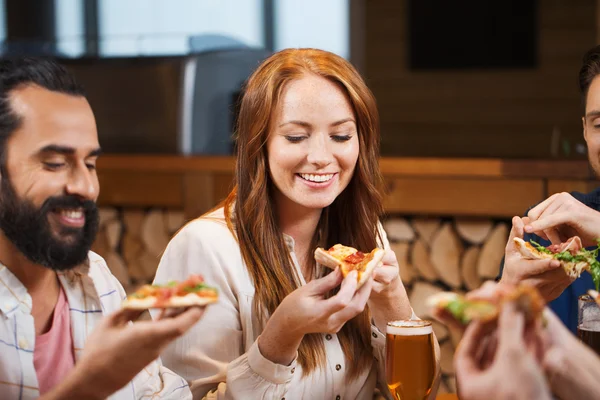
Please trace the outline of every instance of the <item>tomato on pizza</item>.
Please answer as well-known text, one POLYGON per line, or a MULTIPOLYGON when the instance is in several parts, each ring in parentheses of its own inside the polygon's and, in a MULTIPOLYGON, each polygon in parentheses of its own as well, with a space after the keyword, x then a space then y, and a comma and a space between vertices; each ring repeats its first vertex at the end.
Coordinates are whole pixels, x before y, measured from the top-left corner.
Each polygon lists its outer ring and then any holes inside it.
POLYGON ((350 271, 356 270, 358 273, 357 282, 359 287, 365 283, 371 275, 373 270, 381 261, 385 253, 384 249, 375 248, 369 253, 364 253, 352 247, 336 244, 329 249, 317 248, 315 251, 315 260, 322 265, 333 269, 340 267, 343 276, 346 277, 350 271))
POLYGON ((218 293, 217 289, 206 284, 202 276, 198 275, 193 275, 181 282, 171 281, 163 285, 144 285, 127 297, 122 304, 123 308, 140 310, 152 308, 174 308, 196 306, 202 306, 216 302, 218 299, 218 293))

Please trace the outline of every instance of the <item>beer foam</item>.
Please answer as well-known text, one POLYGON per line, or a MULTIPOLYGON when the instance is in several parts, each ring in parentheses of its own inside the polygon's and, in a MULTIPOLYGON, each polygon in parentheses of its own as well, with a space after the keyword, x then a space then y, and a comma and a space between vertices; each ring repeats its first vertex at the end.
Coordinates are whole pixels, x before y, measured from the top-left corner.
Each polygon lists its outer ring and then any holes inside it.
POLYGON ((427 335, 433 332, 431 323, 429 321, 417 320, 406 320, 400 321, 389 322, 387 326, 387 333, 393 335, 408 336, 427 335))

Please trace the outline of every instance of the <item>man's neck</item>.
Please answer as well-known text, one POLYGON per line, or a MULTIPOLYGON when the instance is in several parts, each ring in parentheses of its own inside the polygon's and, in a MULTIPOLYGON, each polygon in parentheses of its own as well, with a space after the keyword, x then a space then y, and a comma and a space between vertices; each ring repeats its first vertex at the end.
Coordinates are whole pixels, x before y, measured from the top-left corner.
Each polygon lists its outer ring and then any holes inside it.
POLYGON ((32 300, 32 306, 31 313, 33 317, 36 335, 40 335, 48 332, 52 325, 52 317, 58 298, 60 291, 60 284, 57 278, 56 272, 50 269, 34 263, 27 259, 1 231, 0 233, 0 262, 8 268, 25 287, 32 300))
POLYGON ((42 292, 53 292, 57 290, 59 284, 56 277, 56 272, 43 266, 33 263, 22 254, 4 234, 0 231, 0 262, 10 270, 13 275, 24 285, 32 297, 36 294, 42 292))

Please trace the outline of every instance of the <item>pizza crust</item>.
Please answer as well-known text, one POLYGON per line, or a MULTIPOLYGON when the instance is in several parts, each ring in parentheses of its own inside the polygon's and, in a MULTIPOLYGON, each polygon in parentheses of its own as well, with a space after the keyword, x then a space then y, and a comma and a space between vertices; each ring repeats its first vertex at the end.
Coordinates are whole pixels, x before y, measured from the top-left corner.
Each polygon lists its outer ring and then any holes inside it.
POLYGON ((158 297, 150 296, 142 299, 134 298, 127 298, 122 304, 122 308, 137 310, 143 310, 151 308, 179 308, 195 306, 205 306, 218 301, 218 296, 207 296, 201 297, 194 293, 190 293, 184 296, 175 296, 157 306, 155 305, 158 297))
POLYGON ((315 259, 318 263, 329 268, 334 269, 342 265, 342 262, 328 253, 327 251, 322 248, 317 248, 314 253, 315 259))
POLYGON ((382 259, 385 254, 385 251, 381 249, 377 249, 374 253, 373 258, 365 267, 364 271, 359 272, 359 279, 357 285, 357 289, 359 288, 368 280, 376 266, 380 263, 382 259))

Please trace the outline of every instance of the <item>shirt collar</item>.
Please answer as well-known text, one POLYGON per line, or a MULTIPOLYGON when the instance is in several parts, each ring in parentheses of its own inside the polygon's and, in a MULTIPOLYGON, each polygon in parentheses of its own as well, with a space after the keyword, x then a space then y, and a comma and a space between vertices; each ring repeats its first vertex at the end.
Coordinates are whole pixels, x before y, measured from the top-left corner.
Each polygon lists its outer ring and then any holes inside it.
MULTIPOLYGON (((14 274, 4 265, 0 262, 0 310, 5 316, 19 308, 24 312, 31 313, 32 307, 32 299, 26 288, 14 274)), ((71 270, 65 271, 58 273, 66 278, 68 282, 72 282, 89 273, 89 255, 85 262, 71 270)))

